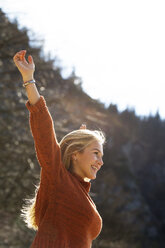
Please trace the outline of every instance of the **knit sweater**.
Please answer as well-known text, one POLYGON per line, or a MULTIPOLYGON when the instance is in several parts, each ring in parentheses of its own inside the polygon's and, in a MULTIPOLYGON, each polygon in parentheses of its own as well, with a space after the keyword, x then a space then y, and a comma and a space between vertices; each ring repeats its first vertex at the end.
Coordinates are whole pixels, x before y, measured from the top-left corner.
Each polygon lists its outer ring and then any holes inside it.
POLYGON ((41 95, 36 104, 31 105, 29 101, 26 102, 26 106, 29 111, 29 120, 31 132, 33 137, 36 156, 41 167, 40 182, 39 188, 37 194, 35 209, 35 216, 38 227, 37 233, 31 246, 31 248, 92 248, 92 241, 100 234, 102 227, 102 219, 98 212, 95 204, 89 194, 91 183, 83 180, 78 174, 69 172, 64 166, 61 159, 61 150, 55 134, 54 125, 51 115, 49 111, 44 97, 41 95))

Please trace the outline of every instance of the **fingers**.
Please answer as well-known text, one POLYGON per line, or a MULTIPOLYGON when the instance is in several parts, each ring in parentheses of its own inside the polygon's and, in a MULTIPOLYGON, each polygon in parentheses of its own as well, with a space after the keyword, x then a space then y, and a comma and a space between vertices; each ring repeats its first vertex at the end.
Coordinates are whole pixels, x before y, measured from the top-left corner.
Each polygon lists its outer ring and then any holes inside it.
POLYGON ((28 56, 28 63, 25 57, 26 53, 26 50, 22 50, 18 52, 17 52, 13 58, 14 61, 17 66, 17 63, 20 61, 26 63, 24 64, 28 64, 29 61, 30 64, 34 64, 33 59, 31 55, 28 56))
POLYGON ((28 62, 31 64, 35 63, 33 61, 33 59, 31 55, 30 54, 28 57, 28 62))
POLYGON ((16 53, 13 59, 15 61, 13 62, 22 61, 26 53, 26 50, 22 50, 22 51, 16 53))
POLYGON ((23 50, 21 55, 22 61, 27 64, 28 64, 25 58, 26 52, 26 50, 23 50))
POLYGON ((27 78, 27 75, 31 74, 30 75, 34 73, 35 67, 34 62, 33 64, 33 59, 31 55, 28 56, 28 62, 25 57, 26 51, 27 50, 22 50, 18 52, 17 52, 13 58, 14 62, 16 66, 20 72, 23 78, 23 79, 27 78))

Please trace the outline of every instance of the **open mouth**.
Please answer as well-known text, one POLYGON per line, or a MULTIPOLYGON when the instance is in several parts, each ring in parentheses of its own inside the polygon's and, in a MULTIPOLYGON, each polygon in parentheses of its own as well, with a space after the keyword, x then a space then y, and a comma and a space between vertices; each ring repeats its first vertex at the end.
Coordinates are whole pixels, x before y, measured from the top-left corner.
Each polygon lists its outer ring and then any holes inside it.
POLYGON ((91 166, 92 170, 95 172, 97 172, 98 169, 94 166, 91 166))

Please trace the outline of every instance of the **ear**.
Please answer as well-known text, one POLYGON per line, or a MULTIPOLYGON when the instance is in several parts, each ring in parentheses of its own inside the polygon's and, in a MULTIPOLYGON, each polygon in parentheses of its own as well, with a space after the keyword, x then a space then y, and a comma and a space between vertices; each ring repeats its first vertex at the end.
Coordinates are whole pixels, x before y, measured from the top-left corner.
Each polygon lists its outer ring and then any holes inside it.
POLYGON ((73 153, 71 156, 72 161, 76 161, 77 159, 76 153, 73 153))
POLYGON ((79 129, 86 129, 86 124, 82 124, 79 129))

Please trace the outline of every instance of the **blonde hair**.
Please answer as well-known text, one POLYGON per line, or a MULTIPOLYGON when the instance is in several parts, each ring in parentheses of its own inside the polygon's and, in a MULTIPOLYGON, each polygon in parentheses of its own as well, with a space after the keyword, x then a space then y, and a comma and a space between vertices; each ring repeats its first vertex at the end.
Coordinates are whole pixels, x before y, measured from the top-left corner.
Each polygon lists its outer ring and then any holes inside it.
MULTIPOLYGON (((76 152, 83 152, 85 148, 89 146, 92 142, 97 141, 101 143, 103 145, 105 142, 105 136, 102 131, 85 129, 78 129, 80 130, 76 130, 69 133, 63 137, 59 144, 61 149, 61 155, 63 164, 68 171, 72 171, 72 155, 76 152)), ((24 205, 21 211, 22 213, 21 215, 23 218, 28 227, 33 229, 36 230, 38 229, 38 226, 36 222, 35 214, 36 198, 39 187, 37 185, 34 198, 30 200, 26 200, 26 205, 24 205)))
POLYGON ((90 145, 93 141, 97 141, 101 143, 102 144, 104 144, 105 140, 105 136, 104 136, 103 132, 95 130, 94 131, 86 129, 78 129, 80 130, 76 130, 69 133, 65 136, 62 139, 59 144, 60 144, 61 149, 62 161, 64 165, 67 170, 71 170, 72 168, 72 162, 71 158, 73 153, 78 152, 83 152, 86 147, 90 145))

